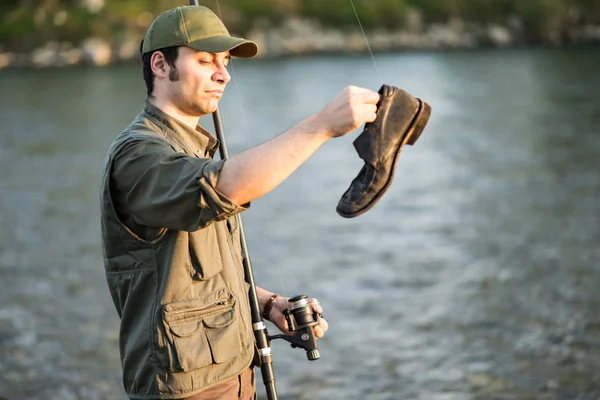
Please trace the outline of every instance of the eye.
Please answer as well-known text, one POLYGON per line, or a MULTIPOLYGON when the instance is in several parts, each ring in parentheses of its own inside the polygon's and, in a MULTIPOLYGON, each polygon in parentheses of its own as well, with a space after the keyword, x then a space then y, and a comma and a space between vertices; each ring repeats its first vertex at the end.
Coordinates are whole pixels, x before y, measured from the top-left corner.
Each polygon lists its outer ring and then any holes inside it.
POLYGON ((199 61, 200 64, 211 64, 212 62, 211 60, 201 59, 199 61))

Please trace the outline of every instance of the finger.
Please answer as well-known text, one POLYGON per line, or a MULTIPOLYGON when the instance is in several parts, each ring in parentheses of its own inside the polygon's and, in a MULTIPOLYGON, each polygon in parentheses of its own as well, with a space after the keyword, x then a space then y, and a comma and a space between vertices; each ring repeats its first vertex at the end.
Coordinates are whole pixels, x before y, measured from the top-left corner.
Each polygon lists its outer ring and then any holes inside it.
POLYGON ((372 104, 368 104, 370 105, 365 106, 365 118, 366 122, 372 122, 376 119, 377 115, 377 109, 376 105, 372 104))
POLYGON ((313 329, 314 333, 317 338, 321 338, 323 337, 325 333, 323 329, 319 326, 315 326, 313 329))
POLYGON ((371 90, 365 89, 365 92, 362 94, 363 102, 367 104, 376 104, 379 102, 380 98, 380 94, 371 90))
POLYGON ((318 326, 325 332, 328 330, 328 322, 323 318, 321 318, 320 323, 318 326))
POLYGON ((323 310, 318 300, 314 298, 311 298, 308 302, 312 307, 314 312, 321 313, 323 312, 323 310))

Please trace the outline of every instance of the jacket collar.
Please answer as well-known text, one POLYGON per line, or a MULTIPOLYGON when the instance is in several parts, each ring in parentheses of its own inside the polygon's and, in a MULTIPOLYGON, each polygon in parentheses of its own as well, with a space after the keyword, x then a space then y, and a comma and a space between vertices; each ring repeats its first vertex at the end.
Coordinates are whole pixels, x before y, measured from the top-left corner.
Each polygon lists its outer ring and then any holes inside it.
POLYGON ((209 132, 198 124, 195 130, 191 128, 182 122, 170 116, 154 105, 146 101, 144 108, 145 113, 161 125, 165 134, 167 139, 176 141, 187 151, 199 157, 208 157, 213 158, 219 146, 219 141, 209 132))

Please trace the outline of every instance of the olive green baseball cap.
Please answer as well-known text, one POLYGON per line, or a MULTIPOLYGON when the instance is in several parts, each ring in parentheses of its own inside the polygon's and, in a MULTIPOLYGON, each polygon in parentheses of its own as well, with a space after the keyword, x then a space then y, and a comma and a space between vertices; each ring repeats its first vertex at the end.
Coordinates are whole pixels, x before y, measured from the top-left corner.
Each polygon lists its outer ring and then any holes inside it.
POLYGON ((247 58, 255 56, 259 50, 255 42, 245 39, 231 36, 222 22, 209 8, 201 6, 182 6, 161 13, 151 24, 142 43, 141 53, 144 54, 162 48, 178 46, 186 46, 198 50, 213 53, 229 51, 232 56, 247 58))

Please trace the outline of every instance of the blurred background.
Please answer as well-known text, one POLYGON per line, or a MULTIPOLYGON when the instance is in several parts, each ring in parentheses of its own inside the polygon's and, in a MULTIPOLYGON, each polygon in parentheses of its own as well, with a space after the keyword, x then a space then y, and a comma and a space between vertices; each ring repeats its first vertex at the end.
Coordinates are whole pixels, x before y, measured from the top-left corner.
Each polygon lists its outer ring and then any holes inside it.
MULTIPOLYGON (((539 44, 579 44, 600 42, 600 2, 592 0, 354 0, 206 0, 199 3, 212 8, 224 21, 231 32, 259 42, 262 56, 278 56, 296 54, 361 52, 367 49, 354 10, 359 16, 360 22, 370 35, 370 45, 375 50, 493 47, 539 44)), ((162 11, 184 3, 173 0, 3 0, 0 5, 0 66, 40 66, 90 64, 101 65, 117 62, 127 62, 139 58, 139 43, 151 21, 162 11)))
MULTIPOLYGON (((276 378, 281 399, 596 400, 600 398, 600 51, 600 3, 593 0, 422 0, 353 0, 374 56, 372 60, 350 0, 226 0, 201 2, 222 16, 232 31, 260 42, 261 58, 231 62, 232 79, 220 104, 231 154, 266 141, 321 108, 348 84, 377 89, 383 83, 400 86, 433 106, 431 121, 415 146, 404 148, 393 185, 374 209, 350 221, 337 216, 335 205, 363 164, 351 145, 358 132, 330 142, 285 182, 243 213, 257 284, 285 295, 308 294, 321 300, 331 329, 320 343, 321 359, 313 362, 284 343, 273 342, 276 378)), ((149 23, 159 12, 181 3, 161 1, 21 1, 3 0, 0 4, 0 186, 0 400, 41 399, 76 400, 124 399, 118 350, 118 318, 106 286, 101 252, 98 202, 100 173, 109 143, 142 110, 145 94, 137 47, 149 23)), ((200 119, 205 128, 213 129, 210 116, 200 119)))

